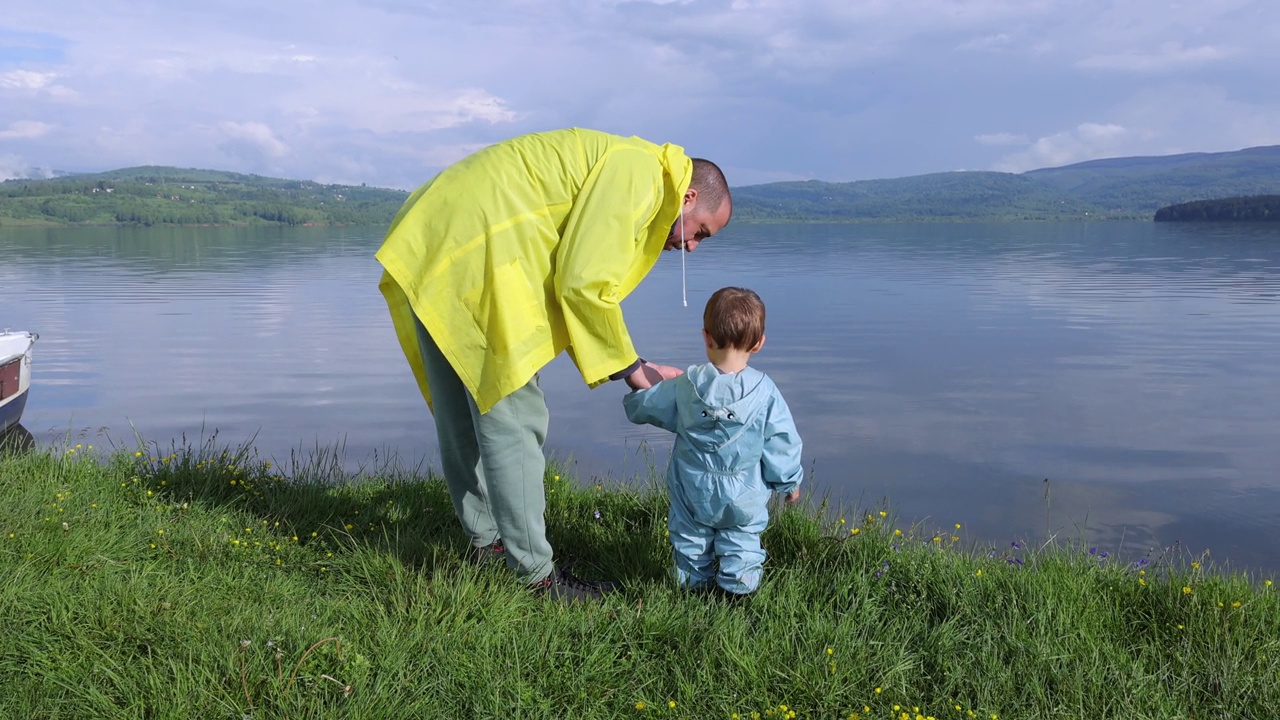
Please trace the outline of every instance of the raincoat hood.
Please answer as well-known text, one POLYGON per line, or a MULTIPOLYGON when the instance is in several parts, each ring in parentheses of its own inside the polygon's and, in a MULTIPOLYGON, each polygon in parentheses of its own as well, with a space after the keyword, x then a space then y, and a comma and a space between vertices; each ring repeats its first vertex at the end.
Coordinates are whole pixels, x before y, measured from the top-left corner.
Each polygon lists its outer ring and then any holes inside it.
POLYGON ((748 366, 738 373, 724 373, 710 363, 689 367, 685 374, 693 388, 693 402, 680 406, 680 424, 690 443, 701 452, 717 453, 738 440, 756 420, 757 416, 767 407, 772 394, 765 374, 748 366))

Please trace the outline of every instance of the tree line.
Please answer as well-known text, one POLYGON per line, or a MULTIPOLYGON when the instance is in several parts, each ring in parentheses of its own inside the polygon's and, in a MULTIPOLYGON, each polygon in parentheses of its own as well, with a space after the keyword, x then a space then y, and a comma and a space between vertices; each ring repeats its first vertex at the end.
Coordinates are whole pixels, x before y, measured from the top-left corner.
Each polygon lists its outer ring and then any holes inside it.
POLYGON ((72 224, 201 225, 271 224, 280 225, 386 225, 394 216, 408 194, 397 190, 283 180, 213 171, 183 171, 166 168, 141 168, 97 175, 38 180, 0 182, 0 223, 22 224, 43 223, 72 224))
POLYGON ((1197 222, 1237 221, 1254 222, 1267 221, 1280 222, 1280 195, 1258 195, 1247 197, 1233 197, 1182 203, 1161 208, 1155 213, 1154 220, 1158 222, 1197 222))

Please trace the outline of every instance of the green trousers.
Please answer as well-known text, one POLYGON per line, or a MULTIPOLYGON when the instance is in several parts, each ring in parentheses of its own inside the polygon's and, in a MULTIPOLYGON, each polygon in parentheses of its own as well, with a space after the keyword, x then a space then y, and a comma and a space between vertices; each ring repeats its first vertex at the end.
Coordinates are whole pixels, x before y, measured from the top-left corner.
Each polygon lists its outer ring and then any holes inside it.
POLYGON ((479 548, 502 539, 508 564, 522 581, 533 583, 551 575, 554 556, 545 529, 544 445, 550 415, 537 376, 493 406, 489 412, 482 415, 469 391, 420 321, 416 322, 417 334, 433 408, 443 472, 455 512, 472 545, 479 548))

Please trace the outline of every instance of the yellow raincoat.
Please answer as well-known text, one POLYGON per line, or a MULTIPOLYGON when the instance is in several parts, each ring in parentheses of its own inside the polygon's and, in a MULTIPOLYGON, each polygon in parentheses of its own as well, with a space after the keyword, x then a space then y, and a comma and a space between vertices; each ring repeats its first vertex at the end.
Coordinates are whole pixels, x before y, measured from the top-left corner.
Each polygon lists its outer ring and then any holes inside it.
POLYGON ((484 149, 455 164, 413 193, 395 218, 376 257, 385 269, 380 286, 389 307, 397 336, 425 399, 431 403, 413 321, 415 312, 473 396, 481 413, 526 383, 561 351, 568 350, 586 383, 595 388, 638 357, 624 323, 620 303, 654 266, 677 217, 692 176, 692 163, 681 147, 576 128, 525 135, 484 149))

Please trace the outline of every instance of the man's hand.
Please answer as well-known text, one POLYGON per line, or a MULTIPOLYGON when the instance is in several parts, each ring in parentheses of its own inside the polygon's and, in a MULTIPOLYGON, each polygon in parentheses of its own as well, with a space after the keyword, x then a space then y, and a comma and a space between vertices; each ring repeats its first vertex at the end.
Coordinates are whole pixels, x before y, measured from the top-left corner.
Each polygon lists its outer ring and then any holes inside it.
POLYGON ((663 380, 673 379, 684 374, 684 371, 676 367, 664 365, 652 364, 648 366, 658 371, 663 380))
POLYGON ((637 370, 624 378, 627 383, 633 390, 647 389, 666 379, 672 379, 683 374, 683 371, 671 366, 653 364, 645 362, 637 370))
POLYGON ((785 503, 789 506, 797 504, 799 502, 801 495, 801 491, 798 487, 790 493, 784 496, 785 503))
POLYGON ((646 363, 642 363, 637 369, 625 378, 626 383, 634 390, 638 390, 647 389, 660 382, 664 379, 658 370, 646 363))

